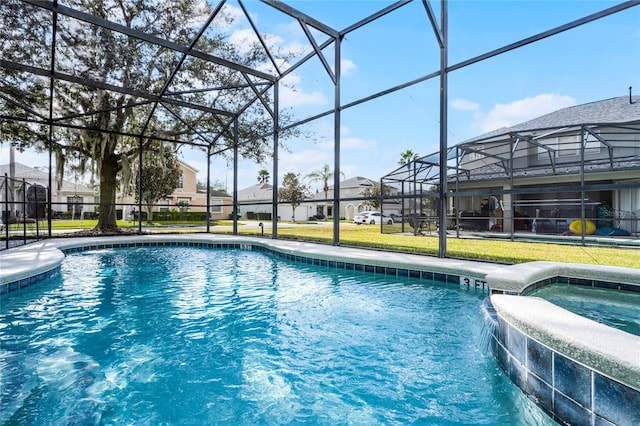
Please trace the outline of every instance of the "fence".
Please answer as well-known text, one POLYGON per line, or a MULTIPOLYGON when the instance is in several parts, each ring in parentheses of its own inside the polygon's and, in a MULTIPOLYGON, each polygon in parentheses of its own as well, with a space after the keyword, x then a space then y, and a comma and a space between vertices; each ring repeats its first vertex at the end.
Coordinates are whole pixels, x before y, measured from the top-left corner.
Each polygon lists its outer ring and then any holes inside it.
POLYGON ((46 214, 47 210, 47 188, 41 185, 10 178, 5 174, 0 181, 0 203, 1 207, 0 228, 0 250, 22 245, 48 237, 49 233, 46 214))

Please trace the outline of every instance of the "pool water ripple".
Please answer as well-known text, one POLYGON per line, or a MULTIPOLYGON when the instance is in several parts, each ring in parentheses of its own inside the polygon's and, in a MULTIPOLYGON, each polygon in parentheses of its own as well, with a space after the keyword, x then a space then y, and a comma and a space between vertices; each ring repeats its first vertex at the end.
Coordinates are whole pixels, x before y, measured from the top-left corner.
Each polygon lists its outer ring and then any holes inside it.
POLYGON ((297 264, 254 251, 159 247, 81 252, 66 257, 61 275, 5 297, 0 308, 0 377, 1 383, 0 424, 277 424, 470 424, 503 425, 554 424, 512 384, 480 344, 481 303, 485 295, 443 285, 297 264))

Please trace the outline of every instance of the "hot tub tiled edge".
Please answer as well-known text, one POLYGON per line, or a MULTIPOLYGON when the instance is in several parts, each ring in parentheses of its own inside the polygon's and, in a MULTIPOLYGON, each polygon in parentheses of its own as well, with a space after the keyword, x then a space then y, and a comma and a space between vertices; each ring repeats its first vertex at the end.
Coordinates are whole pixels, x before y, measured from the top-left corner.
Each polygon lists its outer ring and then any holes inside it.
POLYGON ((529 289, 556 282, 640 291, 640 270, 624 268, 542 262, 533 262, 528 264, 516 265, 486 275, 492 293, 490 297, 495 329, 492 348, 498 362, 514 383, 559 421, 572 424, 605 425, 640 424, 640 413, 637 409, 640 404, 640 337, 611 328, 574 314, 539 298, 522 296, 529 289))

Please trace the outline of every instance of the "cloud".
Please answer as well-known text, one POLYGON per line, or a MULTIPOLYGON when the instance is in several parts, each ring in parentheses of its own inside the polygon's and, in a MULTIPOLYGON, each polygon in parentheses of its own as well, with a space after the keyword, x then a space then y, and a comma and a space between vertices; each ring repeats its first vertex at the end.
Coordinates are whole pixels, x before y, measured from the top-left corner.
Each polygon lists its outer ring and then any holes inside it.
POLYGON ((357 69, 357 67, 354 62, 348 59, 342 59, 341 62, 341 76, 346 76, 356 69, 357 69))
POLYGON ((279 91, 279 96, 280 106, 284 108, 307 105, 326 105, 328 101, 325 95, 319 91, 307 92, 296 90, 293 88, 282 85, 279 91))
POLYGON ((463 99, 455 99, 451 101, 451 107, 463 111, 474 111, 479 109, 479 105, 478 103, 463 99))
POLYGON ((377 144, 375 140, 370 140, 361 138, 351 137, 341 137, 341 144, 340 142, 341 149, 363 149, 374 150, 377 144))
POLYGON ((560 109, 575 105, 576 100, 568 96, 555 94, 541 94, 534 97, 529 97, 506 104, 497 104, 486 114, 480 113, 476 114, 476 120, 480 128, 486 132, 505 127, 509 127, 514 125, 560 109))

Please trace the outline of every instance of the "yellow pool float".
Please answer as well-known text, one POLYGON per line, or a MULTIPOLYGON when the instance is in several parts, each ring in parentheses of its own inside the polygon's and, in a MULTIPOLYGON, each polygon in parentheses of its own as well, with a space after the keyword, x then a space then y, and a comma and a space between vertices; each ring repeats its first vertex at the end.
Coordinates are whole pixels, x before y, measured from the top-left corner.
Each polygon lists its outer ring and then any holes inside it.
MULTIPOLYGON (((582 235, 582 219, 577 219, 572 221, 569 226, 569 230, 574 234, 578 235, 582 235)), ((595 223, 589 220, 585 220, 585 235, 591 235, 596 231, 596 227, 595 223)))

